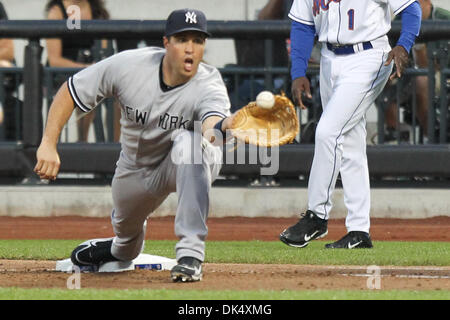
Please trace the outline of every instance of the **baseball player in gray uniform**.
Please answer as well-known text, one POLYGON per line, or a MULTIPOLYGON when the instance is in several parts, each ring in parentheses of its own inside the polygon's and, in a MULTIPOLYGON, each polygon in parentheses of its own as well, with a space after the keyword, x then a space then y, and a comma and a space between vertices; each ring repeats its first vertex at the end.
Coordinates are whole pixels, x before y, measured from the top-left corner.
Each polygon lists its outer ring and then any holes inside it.
POLYGON ((60 164, 57 149, 57 143, 61 130, 71 116, 75 106, 86 112, 92 111, 104 98, 114 97, 121 102, 121 151, 112 183, 113 208, 111 218, 115 237, 108 239, 97 239, 86 241, 73 250, 71 257, 73 263, 80 266, 97 265, 111 261, 129 261, 137 257, 143 250, 147 218, 173 191, 178 193, 178 205, 175 220, 175 234, 180 238, 175 248, 177 264, 171 271, 172 281, 197 281, 202 279, 202 264, 205 252, 205 239, 208 231, 206 223, 209 207, 209 190, 220 169, 222 157, 222 147, 211 142, 225 132, 231 124, 230 103, 225 86, 218 69, 201 62, 208 34, 206 17, 201 11, 192 9, 174 10, 167 19, 164 38, 164 49, 150 47, 122 52, 84 69, 70 78, 59 90, 50 109, 47 123, 41 144, 38 150, 35 171, 42 179, 56 179, 60 164), (212 131, 216 134, 207 139, 205 133, 212 131))

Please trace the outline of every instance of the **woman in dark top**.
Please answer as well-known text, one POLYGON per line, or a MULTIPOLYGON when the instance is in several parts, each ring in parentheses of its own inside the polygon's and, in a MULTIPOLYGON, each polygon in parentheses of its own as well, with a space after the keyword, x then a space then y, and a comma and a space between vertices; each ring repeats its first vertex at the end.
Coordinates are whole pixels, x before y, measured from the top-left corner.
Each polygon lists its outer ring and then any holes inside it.
MULTIPOLYGON (((83 68, 93 63, 93 58, 92 49, 94 45, 94 39, 84 38, 62 38, 64 39, 55 38, 53 39, 47 39, 46 43, 47 47, 48 65, 52 67, 79 68, 83 68)), ((77 6, 81 20, 109 19, 109 14, 105 8, 103 0, 49 0, 46 6, 46 11, 47 19, 62 20, 66 20, 73 17, 76 12, 69 7, 73 6, 77 6)), ((78 133, 79 141, 87 142, 88 137, 89 127, 94 117, 95 113, 90 113, 78 120, 78 133)), ((57 83, 55 87, 59 87, 62 83, 57 83)), ((64 76, 63 82, 66 80, 64 76)))
MULTIPOLYGON (((93 62, 87 55, 85 51, 91 51, 95 40, 86 38, 84 39, 76 39, 66 38, 64 39, 48 39, 47 41, 48 61, 50 66, 59 67, 85 67, 93 62)), ((46 7, 47 19, 66 20, 69 18, 67 11, 70 6, 74 5, 80 7, 81 20, 104 19, 109 19, 109 15, 104 6, 103 1, 99 0, 50 0, 46 7)))

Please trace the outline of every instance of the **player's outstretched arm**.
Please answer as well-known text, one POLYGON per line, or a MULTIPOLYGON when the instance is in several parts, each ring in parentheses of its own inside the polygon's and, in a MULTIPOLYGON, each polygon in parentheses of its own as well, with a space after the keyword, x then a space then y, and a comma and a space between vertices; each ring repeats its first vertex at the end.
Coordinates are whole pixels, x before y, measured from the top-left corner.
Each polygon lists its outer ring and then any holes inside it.
POLYGON ((58 91, 52 103, 50 108, 46 125, 41 143, 36 153, 37 161, 34 171, 38 174, 41 179, 55 180, 60 168, 60 159, 57 150, 57 145, 62 129, 69 119, 74 109, 74 103, 70 95, 66 81, 58 91))
POLYGON ((224 143, 225 132, 231 128, 232 121, 234 114, 230 116, 225 118, 217 116, 213 116, 209 117, 203 122, 202 127, 202 132, 206 139, 212 143, 216 142, 220 139, 224 143), (222 132, 221 139, 217 136, 218 132, 222 132))

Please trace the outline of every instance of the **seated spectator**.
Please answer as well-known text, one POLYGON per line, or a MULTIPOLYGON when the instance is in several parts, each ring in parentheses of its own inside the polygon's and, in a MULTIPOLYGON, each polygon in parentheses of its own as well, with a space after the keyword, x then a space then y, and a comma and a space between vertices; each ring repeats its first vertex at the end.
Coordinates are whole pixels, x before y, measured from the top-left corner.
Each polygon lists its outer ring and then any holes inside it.
MULTIPOLYGON (((430 106, 428 100, 429 92, 427 75, 411 78, 408 82, 403 85, 403 90, 400 94, 400 101, 396 101, 396 92, 394 83, 389 83, 386 90, 388 90, 386 94, 388 101, 388 105, 385 111, 385 122, 386 126, 385 141, 400 140, 409 140, 408 132, 402 130, 406 124, 399 124, 398 115, 398 105, 406 107, 404 117, 407 122, 412 123, 412 104, 413 80, 415 83, 415 88, 417 105, 416 116, 424 136, 428 138, 428 115, 430 106), (396 136, 397 128, 400 133, 400 137, 396 136)), ((431 0, 419 0, 422 11, 422 20, 450 20, 450 12, 442 8, 437 7, 433 5, 431 0)), ((417 42, 411 51, 413 64, 411 67, 424 68, 428 68, 427 44, 422 42, 417 42)), ((440 67, 436 60, 433 67, 439 75, 440 67)), ((438 138, 438 128, 433 128, 435 137, 438 138)), ((439 88, 439 81, 436 81, 436 88, 438 92, 439 88)))
MULTIPOLYGON (((1 99, 0 104, 0 124, 3 124, 4 137, 3 138, 7 140, 18 140, 21 138, 16 134, 20 131, 21 121, 20 117, 21 111, 21 104, 14 95, 16 90, 16 75, 4 72, 3 83, 2 82, 4 95, 1 99), (18 124, 20 128, 16 128, 18 124)), ((15 66, 14 49, 14 43, 12 39, 6 38, 0 40, 0 68, 7 68, 15 66)), ((2 3, 0 1, 0 20, 7 20, 8 18, 6 11, 2 3)))
MULTIPOLYGON (((94 39, 85 38, 79 39, 63 38, 65 39, 47 39, 47 48, 48 60, 47 65, 53 67, 78 68, 83 68, 95 62, 93 49, 95 44, 94 39)), ((47 19, 66 20, 73 17, 74 11, 68 10, 70 6, 77 6, 80 10, 81 20, 109 19, 109 14, 105 7, 103 0, 49 0, 46 6, 47 19)), ((79 141, 83 142, 87 142, 89 129, 96 113, 89 113, 77 120, 79 141)), ((55 78, 54 87, 59 88, 62 83, 68 79, 65 74, 55 78)), ((81 116, 80 111, 76 115, 81 116)), ((106 46, 103 42, 102 47, 106 46)))
MULTIPOLYGON (((265 67, 265 43, 263 39, 236 39, 235 44, 238 67, 265 67)), ((238 85, 238 98, 236 101, 235 96, 232 92, 234 88, 229 88, 230 97, 232 104, 232 111, 236 110, 255 98, 258 93, 267 89, 265 85, 264 76, 258 74, 253 81, 246 77, 238 85)), ((257 20, 280 20, 287 19, 287 15, 292 5, 293 0, 269 0, 263 8, 259 12, 257 16, 257 20)), ((272 67, 288 67, 289 63, 289 58, 287 49, 288 39, 273 39, 272 58, 272 67)), ((274 93, 285 87, 285 93, 290 94, 289 84, 285 83, 285 79, 281 77, 274 77, 273 88, 274 93)), ((289 77, 285 78, 289 81, 289 77)))

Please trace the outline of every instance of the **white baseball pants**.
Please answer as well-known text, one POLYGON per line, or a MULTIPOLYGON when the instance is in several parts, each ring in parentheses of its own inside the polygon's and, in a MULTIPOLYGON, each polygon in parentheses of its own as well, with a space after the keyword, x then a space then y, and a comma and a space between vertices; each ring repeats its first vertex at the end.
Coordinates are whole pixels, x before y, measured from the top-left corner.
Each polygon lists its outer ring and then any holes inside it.
POLYGON ((314 212, 323 219, 328 219, 332 208, 332 196, 338 175, 340 173, 343 185, 344 195, 344 202, 348 210, 346 225, 348 231, 360 231, 369 232, 370 224, 370 188, 366 149, 366 124, 365 115, 368 109, 373 103, 384 87, 392 70, 392 65, 384 66, 390 48, 387 42, 383 37, 382 43, 376 43, 373 49, 346 55, 336 55, 327 49, 326 45, 322 46, 320 69, 320 89, 323 111, 316 129, 314 157, 310 174, 308 188, 308 209, 314 212))

